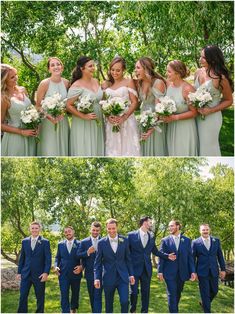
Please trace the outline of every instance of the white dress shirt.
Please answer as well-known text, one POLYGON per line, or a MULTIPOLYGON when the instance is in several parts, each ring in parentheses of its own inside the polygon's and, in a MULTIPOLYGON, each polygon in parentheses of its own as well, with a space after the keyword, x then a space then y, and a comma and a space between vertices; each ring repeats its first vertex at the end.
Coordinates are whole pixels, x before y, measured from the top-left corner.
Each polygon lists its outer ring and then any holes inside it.
POLYGON ((91 236, 92 244, 95 250, 96 252, 97 250, 97 246, 99 238, 98 237, 94 238, 91 236))
POLYGON ((72 247, 73 247, 74 239, 70 240, 71 241, 67 240, 66 241, 66 246, 69 253, 71 253, 72 247))
POLYGON ((110 243, 111 246, 114 252, 115 253, 116 253, 118 245, 118 235, 114 238, 110 238, 112 237, 108 236, 110 243))
POLYGON ((177 251, 179 248, 181 234, 176 235, 178 236, 172 235, 177 251))
POLYGON ((144 232, 141 228, 139 229, 141 241, 144 248, 146 247, 149 237, 148 232, 144 232))
POLYGON ((31 236, 31 249, 34 250, 39 237, 40 236, 35 237, 35 238, 31 236))
POLYGON ((210 251, 211 241, 210 236, 207 238, 205 238, 201 236, 202 239, 204 244, 208 251, 209 249, 210 251))

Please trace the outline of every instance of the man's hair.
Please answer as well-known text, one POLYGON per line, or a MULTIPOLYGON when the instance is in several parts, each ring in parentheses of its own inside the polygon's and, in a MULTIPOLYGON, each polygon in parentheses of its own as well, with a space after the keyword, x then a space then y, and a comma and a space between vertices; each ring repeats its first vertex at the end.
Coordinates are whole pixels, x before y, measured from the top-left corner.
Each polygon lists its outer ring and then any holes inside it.
POLYGON ((139 226, 141 227, 145 221, 148 221, 149 219, 153 219, 149 216, 142 216, 139 221, 139 226))
POLYGON ((207 223, 201 223, 199 227, 200 229, 201 227, 202 226, 206 226, 210 228, 210 225, 207 223))
POLYGON ((114 224, 118 225, 118 223, 116 219, 112 218, 108 219, 106 222, 106 227, 107 225, 108 224, 114 224))
POLYGON ((65 225, 64 230, 69 228, 69 229, 73 230, 75 229, 71 226, 66 226, 65 225))
POLYGON ((30 223, 30 226, 34 225, 38 225, 41 229, 41 224, 39 222, 35 221, 34 221, 30 223))
POLYGON ((91 227, 101 228, 101 224, 102 223, 96 221, 92 222, 91 227))
POLYGON ((174 220, 170 220, 176 224, 176 226, 179 226, 179 230, 180 228, 181 230, 182 226, 179 220, 178 220, 172 219, 174 220))

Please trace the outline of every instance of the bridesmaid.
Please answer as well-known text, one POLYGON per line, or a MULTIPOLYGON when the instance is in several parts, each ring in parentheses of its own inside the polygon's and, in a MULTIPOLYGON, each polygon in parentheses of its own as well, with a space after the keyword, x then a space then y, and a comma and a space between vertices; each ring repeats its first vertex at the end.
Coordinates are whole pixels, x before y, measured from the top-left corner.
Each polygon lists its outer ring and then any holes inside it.
POLYGON ((198 115, 197 122, 200 146, 199 147, 199 156, 221 156, 219 141, 219 135, 222 124, 222 115, 221 111, 230 106, 233 101, 232 94, 233 84, 231 79, 230 79, 228 71, 225 65, 224 57, 222 51, 216 46, 206 46, 201 52, 200 62, 202 67, 196 71, 195 78, 195 87, 205 86, 212 96, 212 103, 208 106, 204 108, 198 109, 199 113, 207 117, 203 121, 198 115))
POLYGON ((4 134, 2 140, 2 145, 1 150, 2 156, 35 156, 36 152, 36 145, 34 137, 37 135, 35 130, 21 128, 21 121, 20 119, 21 115, 21 111, 25 110, 31 103, 31 102, 27 95, 25 88, 17 85, 17 70, 9 65, 5 64, 1 64, 1 129, 4 134))
POLYGON ((77 64, 72 74, 71 86, 68 93, 67 109, 72 115, 70 146, 71 156, 104 156, 104 131, 103 116, 99 102, 103 96, 102 90, 97 80, 93 78, 95 67, 94 61, 90 57, 83 56, 78 59, 77 64), (79 97, 85 97, 83 96, 90 97, 94 102, 94 113, 90 113, 86 114, 78 111, 74 105, 75 101, 79 100, 79 97), (97 118, 101 123, 97 123, 97 118))
MULTIPOLYGON (((68 116, 66 115, 55 118, 48 114, 47 113, 46 119, 43 120, 40 130, 40 141, 37 148, 37 156, 68 156, 69 126, 68 120, 68 116), (58 123, 57 129, 55 131, 54 125, 58 123)), ((40 110, 42 100, 48 96, 52 96, 56 93, 59 93, 64 100, 67 96, 67 90, 69 86, 69 81, 61 76, 64 68, 62 63, 60 59, 56 57, 50 57, 48 61, 47 65, 49 73, 51 74, 50 78, 43 80, 40 84, 37 91, 37 100, 36 105, 40 110)))
POLYGON ((104 82, 104 86, 109 86, 105 91, 106 94, 111 97, 119 97, 129 102, 129 107, 127 111, 122 116, 118 117, 111 116, 107 118, 106 129, 106 135, 105 156, 140 156, 140 150, 139 137, 137 123, 134 113, 137 107, 138 103, 137 94, 133 80, 131 79, 124 78, 124 72, 126 68, 126 63, 124 59, 120 57, 115 57, 112 61, 109 67, 108 77, 108 81, 104 82), (113 124, 120 125, 120 131, 116 133, 112 131, 113 124))
MULTIPOLYGON (((165 80, 161 75, 154 71, 155 66, 153 60, 147 57, 141 57, 136 63, 135 67, 135 71, 138 81, 138 91, 139 97, 142 103, 141 106, 141 112, 151 109, 153 113, 155 110, 155 104, 159 98, 165 95, 166 89, 166 84, 165 80)), ((161 134, 153 128, 149 129, 146 133, 142 133, 141 138, 145 140, 145 141, 141 143, 142 152, 143 156, 167 156, 166 133, 166 127, 163 123, 159 126, 162 130, 161 134)))
POLYGON ((191 92, 195 92, 195 88, 183 79, 189 75, 189 73, 184 63, 178 60, 175 60, 168 63, 167 68, 167 90, 166 95, 173 99, 175 101, 177 109, 176 113, 166 117, 162 117, 162 120, 168 124, 167 129, 167 144, 169 156, 198 156, 198 138, 196 125, 195 118, 197 114, 197 110, 189 104, 188 99, 188 94, 191 92))

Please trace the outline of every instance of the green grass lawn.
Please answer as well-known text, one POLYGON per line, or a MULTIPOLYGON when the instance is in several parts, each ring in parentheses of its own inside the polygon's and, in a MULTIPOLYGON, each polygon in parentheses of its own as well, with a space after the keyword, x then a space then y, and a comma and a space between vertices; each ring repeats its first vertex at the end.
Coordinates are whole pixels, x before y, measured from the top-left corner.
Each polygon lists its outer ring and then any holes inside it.
POLYGON ((230 107, 222 112, 223 116, 223 124, 221 130, 219 139, 220 143, 221 151, 222 156, 234 156, 234 107, 230 107))
MULTIPOLYGON (((165 289, 165 284, 156 280, 156 273, 155 270, 152 278, 149 313, 168 313, 166 292, 165 289)), ((203 313, 198 303, 199 297, 198 283, 186 282, 182 296, 179 309, 181 313, 203 313)), ((234 298, 233 289, 230 288, 220 284, 219 292, 212 305, 212 312, 221 313, 234 313, 234 298)), ((58 282, 56 277, 53 273, 47 283, 46 290, 46 294, 45 313, 60 313, 60 299, 58 282)), ((17 291, 4 291, 1 296, 1 313, 16 313, 18 304, 19 292, 17 291)), ((89 297, 86 288, 86 283, 84 279, 82 279, 80 298, 80 306, 78 312, 83 313, 90 313, 89 297)), ((29 299, 29 312, 35 312, 36 306, 36 300, 33 292, 33 288, 31 288, 29 299)), ((118 295, 116 291, 115 298, 114 312, 119 312, 120 310, 118 295)), ((138 305, 138 311, 140 311, 140 305, 138 305)), ((140 297, 138 301, 140 303, 140 297)), ((104 306, 103 311, 104 313, 104 306)))

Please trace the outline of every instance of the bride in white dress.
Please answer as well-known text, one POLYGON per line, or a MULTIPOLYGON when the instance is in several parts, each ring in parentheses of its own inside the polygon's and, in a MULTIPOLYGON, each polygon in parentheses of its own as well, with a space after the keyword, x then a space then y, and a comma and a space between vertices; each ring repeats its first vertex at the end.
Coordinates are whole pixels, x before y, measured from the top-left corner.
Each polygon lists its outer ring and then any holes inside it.
POLYGON ((129 102, 129 106, 127 111, 121 116, 111 116, 106 119, 106 130, 105 153, 106 156, 140 156, 140 150, 139 135, 137 123, 134 112, 138 105, 137 93, 135 87, 133 80, 124 78, 123 73, 126 67, 125 60, 120 57, 115 57, 112 61, 110 65, 108 75, 110 79, 103 84, 106 95, 113 97, 120 97, 129 102), (120 125, 120 131, 116 133, 112 131, 113 125, 120 125))

